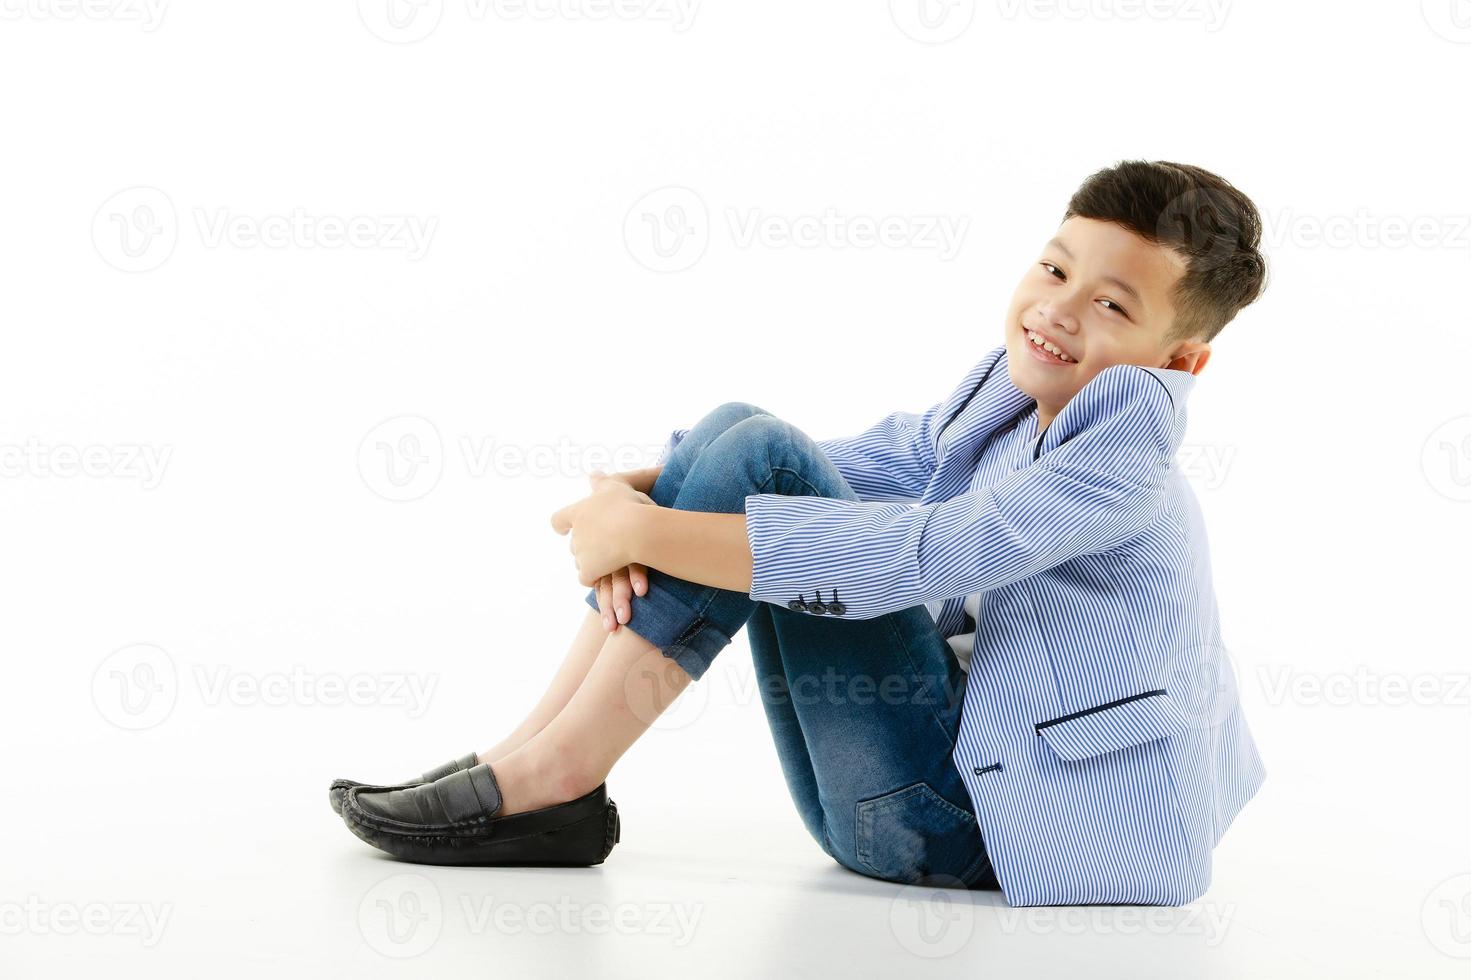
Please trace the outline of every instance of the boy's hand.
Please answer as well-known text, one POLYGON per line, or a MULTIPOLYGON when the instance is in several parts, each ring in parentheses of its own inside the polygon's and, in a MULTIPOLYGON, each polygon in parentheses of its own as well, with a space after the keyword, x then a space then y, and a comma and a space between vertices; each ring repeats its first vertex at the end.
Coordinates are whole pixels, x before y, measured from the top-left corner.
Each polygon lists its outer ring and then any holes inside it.
POLYGON ((647 494, 634 490, 622 481, 594 476, 594 493, 555 512, 550 521, 558 534, 571 534, 569 549, 574 555, 581 585, 594 587, 604 575, 609 575, 629 564, 628 528, 633 507, 655 504, 647 494))
POLYGON ((636 563, 631 563, 623 568, 600 578, 597 587, 597 598, 605 629, 615 633, 621 624, 626 624, 631 618, 631 596, 635 594, 642 596, 647 593, 647 572, 646 567, 636 563))
MULTIPOLYGON (((645 595, 648 589, 647 567, 638 563, 631 563, 626 566, 600 578, 597 587, 597 600, 605 629, 614 633, 631 619, 631 599, 632 594, 645 595)), ((594 470, 589 477, 590 485, 595 489, 600 479, 612 479, 628 484, 632 489, 639 490, 627 473, 608 474, 600 470, 594 470)))

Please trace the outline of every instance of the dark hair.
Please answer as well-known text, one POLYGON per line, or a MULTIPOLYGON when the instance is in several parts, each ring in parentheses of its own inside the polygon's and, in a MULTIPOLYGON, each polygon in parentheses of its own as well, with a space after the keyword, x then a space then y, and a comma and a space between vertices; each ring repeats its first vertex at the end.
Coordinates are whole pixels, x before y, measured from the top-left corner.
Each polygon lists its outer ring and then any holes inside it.
POLYGON ((1070 198, 1063 220, 1075 216, 1117 223, 1149 241, 1169 247, 1186 259, 1186 269, 1172 292, 1175 317, 1165 342, 1192 339, 1210 342, 1239 311, 1257 299, 1265 287, 1267 267, 1260 250, 1261 218, 1253 202, 1226 180, 1199 167, 1165 161, 1126 160, 1090 175, 1070 198))

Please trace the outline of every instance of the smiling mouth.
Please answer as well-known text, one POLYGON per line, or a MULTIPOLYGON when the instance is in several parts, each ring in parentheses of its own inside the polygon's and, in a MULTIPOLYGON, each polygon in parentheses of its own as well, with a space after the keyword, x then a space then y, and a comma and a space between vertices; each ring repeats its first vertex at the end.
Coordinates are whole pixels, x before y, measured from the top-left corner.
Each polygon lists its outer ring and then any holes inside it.
POLYGON ((1068 355, 1060 355, 1052 353, 1042 346, 1044 338, 1022 325, 1023 340, 1036 356, 1046 361, 1057 364, 1074 364, 1079 362, 1068 355))

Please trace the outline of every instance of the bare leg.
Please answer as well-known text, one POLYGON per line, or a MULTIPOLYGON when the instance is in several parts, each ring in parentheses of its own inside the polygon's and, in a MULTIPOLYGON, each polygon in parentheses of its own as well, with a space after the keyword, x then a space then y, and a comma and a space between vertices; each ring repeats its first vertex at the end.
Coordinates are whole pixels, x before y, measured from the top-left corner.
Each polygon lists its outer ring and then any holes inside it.
POLYGON ((530 713, 513 731, 494 746, 480 753, 477 760, 482 763, 496 762, 522 746, 545 727, 567 704, 584 679, 607 639, 628 632, 625 625, 613 634, 606 631, 598 614, 589 608, 564 660, 540 700, 530 713))
MULTIPOLYGON (((692 680, 684 669, 631 629, 623 628, 609 635, 582 681, 560 712, 522 745, 494 762, 493 771, 504 799, 501 815, 537 809, 578 798, 602 784, 617 761, 692 680)), ((601 620, 592 618, 601 632, 601 620)))

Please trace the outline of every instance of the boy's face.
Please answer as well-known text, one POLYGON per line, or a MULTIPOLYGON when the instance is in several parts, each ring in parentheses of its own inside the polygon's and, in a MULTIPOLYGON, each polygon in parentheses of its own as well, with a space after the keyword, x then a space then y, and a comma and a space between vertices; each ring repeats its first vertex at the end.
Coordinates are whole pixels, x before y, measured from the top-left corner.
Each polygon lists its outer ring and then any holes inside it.
POLYGON ((1043 427, 1094 377, 1109 366, 1121 364, 1171 368, 1199 374, 1209 357, 1210 345, 1190 340, 1164 343, 1174 317, 1170 291, 1185 270, 1185 260, 1171 249, 1147 241, 1115 223, 1072 216, 1064 222, 1019 283, 1012 300, 1004 333, 1011 382, 1037 400, 1043 427), (1029 329, 1064 352, 1070 358, 1063 361, 1033 343, 1029 329))

